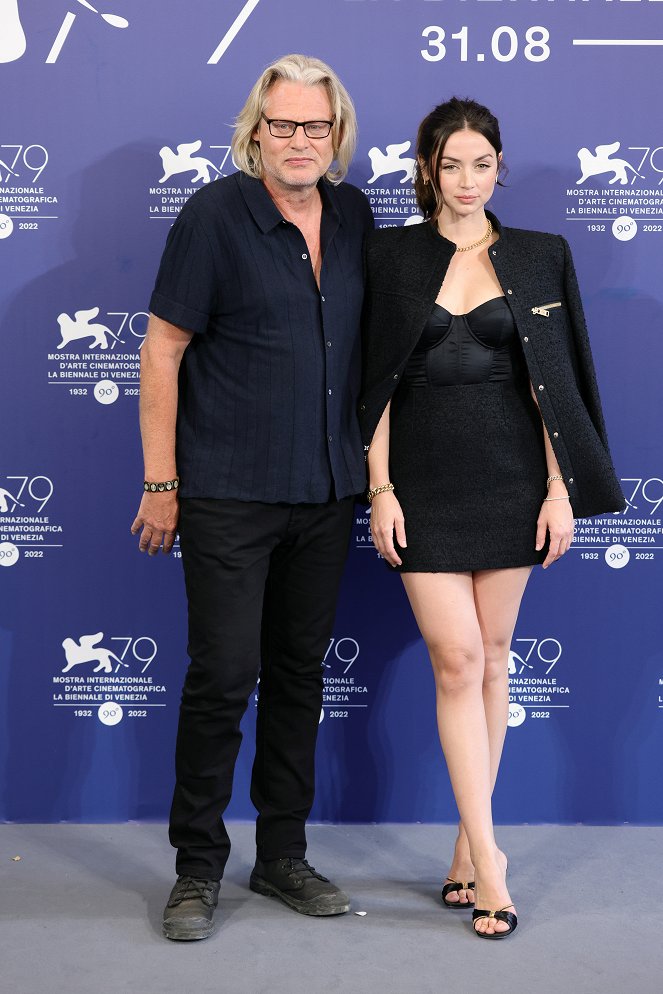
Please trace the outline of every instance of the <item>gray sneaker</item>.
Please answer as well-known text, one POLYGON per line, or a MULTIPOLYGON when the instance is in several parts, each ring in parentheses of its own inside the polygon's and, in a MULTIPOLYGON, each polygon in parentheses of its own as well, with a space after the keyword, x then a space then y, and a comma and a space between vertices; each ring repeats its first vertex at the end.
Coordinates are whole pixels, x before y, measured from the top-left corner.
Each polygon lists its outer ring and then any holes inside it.
POLYGON ((327 916, 338 915, 348 912, 350 908, 350 900, 342 891, 312 867, 306 860, 288 857, 264 862, 257 859, 250 878, 250 889, 263 895, 277 897, 294 910, 303 914, 315 916, 327 916))
POLYGON ((172 940, 189 941, 207 938, 214 932, 215 927, 213 917, 217 905, 220 885, 220 881, 200 879, 185 875, 180 875, 170 894, 163 916, 163 931, 165 936, 172 940))

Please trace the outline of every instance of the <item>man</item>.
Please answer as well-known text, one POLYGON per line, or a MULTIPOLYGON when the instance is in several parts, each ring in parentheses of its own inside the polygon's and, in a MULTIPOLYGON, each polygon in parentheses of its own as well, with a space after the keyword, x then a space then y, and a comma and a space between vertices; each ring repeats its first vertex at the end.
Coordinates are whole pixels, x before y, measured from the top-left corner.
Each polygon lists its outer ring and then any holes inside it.
POLYGON ((312 915, 338 915, 350 909, 347 896, 306 862, 305 824, 314 798, 314 752, 322 698, 322 661, 332 630, 337 592, 349 541, 354 497, 365 486, 365 464, 355 412, 360 373, 359 320, 363 294, 362 245, 373 223, 368 202, 357 188, 341 183, 355 146, 356 122, 351 100, 331 69, 317 60, 296 55, 282 58, 262 73, 237 120, 232 151, 239 172, 203 187, 187 203, 170 232, 151 301, 149 329, 141 353, 141 425, 145 462, 145 493, 131 531, 140 533, 141 551, 171 550, 178 522, 188 598, 190 664, 183 691, 176 751, 176 783, 170 821, 170 841, 177 849, 177 879, 164 913, 164 933, 169 939, 200 939, 212 934, 219 886, 231 845, 221 817, 230 799, 234 766, 241 739, 239 724, 259 675, 260 682, 251 798, 257 810, 257 857, 249 885, 260 894, 277 896, 296 911, 312 915))

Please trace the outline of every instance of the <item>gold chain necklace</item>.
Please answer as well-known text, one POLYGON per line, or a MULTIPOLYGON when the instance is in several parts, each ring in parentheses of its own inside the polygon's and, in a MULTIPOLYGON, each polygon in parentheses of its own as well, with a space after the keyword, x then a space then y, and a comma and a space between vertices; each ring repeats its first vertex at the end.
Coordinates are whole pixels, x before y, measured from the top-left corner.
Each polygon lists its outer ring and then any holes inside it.
POLYGON ((482 245, 488 241, 491 236, 493 229, 490 219, 488 219, 487 230, 483 237, 476 241, 466 246, 456 248, 456 252, 467 252, 482 245))

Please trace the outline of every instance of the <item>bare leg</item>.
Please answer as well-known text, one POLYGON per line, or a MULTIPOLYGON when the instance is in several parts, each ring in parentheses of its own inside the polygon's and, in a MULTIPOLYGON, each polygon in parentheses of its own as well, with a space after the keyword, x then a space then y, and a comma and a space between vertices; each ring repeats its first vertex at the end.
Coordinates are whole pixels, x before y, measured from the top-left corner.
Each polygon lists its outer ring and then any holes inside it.
POLYGON ((495 784, 507 728, 509 698, 508 655, 523 594, 531 571, 530 567, 514 569, 487 570, 475 572, 473 576, 477 616, 481 630, 485 664, 483 687, 483 697, 490 744, 492 788, 495 784))
MULTIPOLYGON (((436 680, 438 728, 463 826, 468 838, 471 864, 476 868, 477 902, 481 907, 500 908, 509 905, 510 900, 504 879, 505 857, 497 848, 492 825, 491 796, 503 743, 508 712, 508 675, 506 663, 509 643, 529 568, 476 573, 403 574, 403 580, 411 605, 430 654, 436 680)), ((504 931, 507 926, 492 919, 477 923, 477 929, 483 931, 504 931)), ((461 847, 457 846, 459 863, 463 860, 461 847)))
MULTIPOLYGON (((509 693, 508 670, 508 654, 523 593, 531 570, 527 567, 522 569, 477 571, 473 575, 475 601, 484 651, 484 665, 483 697, 489 741, 491 780, 491 790, 495 787, 507 726, 509 693)), ((448 879, 467 881, 474 879, 474 869, 471 862, 468 838, 461 820, 448 879)), ((473 889, 448 895, 447 901, 465 903, 474 901, 473 889)))

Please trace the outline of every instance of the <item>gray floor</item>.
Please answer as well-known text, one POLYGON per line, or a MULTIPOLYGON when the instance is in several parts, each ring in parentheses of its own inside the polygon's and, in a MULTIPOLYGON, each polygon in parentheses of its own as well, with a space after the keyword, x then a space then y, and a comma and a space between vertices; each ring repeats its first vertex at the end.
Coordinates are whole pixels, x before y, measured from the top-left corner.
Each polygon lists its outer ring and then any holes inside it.
POLYGON ((309 919, 248 890, 247 879, 252 863, 252 825, 232 824, 233 850, 221 894, 218 932, 202 943, 173 944, 161 937, 160 914, 173 879, 172 860, 163 825, 0 825, 0 989, 15 994, 158 994, 222 991, 231 994, 322 994, 345 991, 366 994, 442 994, 447 991, 507 994, 662 994, 663 960, 661 949, 661 875, 662 828, 550 826, 500 828, 498 841, 510 856, 510 884, 521 921, 515 937, 503 942, 480 941, 471 934, 469 914, 445 911, 437 898, 455 831, 448 826, 312 826, 309 835, 309 858, 350 892, 354 909, 368 912, 363 918, 352 913, 335 919, 309 919))

